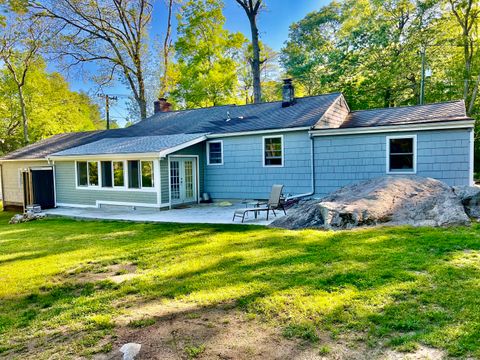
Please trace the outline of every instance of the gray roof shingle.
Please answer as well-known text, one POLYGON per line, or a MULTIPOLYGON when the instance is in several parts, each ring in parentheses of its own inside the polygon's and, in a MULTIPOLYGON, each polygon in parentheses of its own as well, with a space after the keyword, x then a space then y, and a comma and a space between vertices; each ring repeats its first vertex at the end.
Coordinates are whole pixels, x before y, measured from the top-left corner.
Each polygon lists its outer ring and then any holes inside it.
POLYGON ((106 131, 91 131, 85 132, 67 133, 56 135, 19 149, 8 154, 0 158, 0 160, 33 159, 42 159, 55 152, 89 143, 97 140, 105 136, 106 131))
POLYGON ((407 106, 388 108, 354 111, 349 114, 346 120, 341 126, 341 128, 347 128, 368 127, 395 125, 440 122, 463 120, 471 119, 467 116, 464 100, 448 102, 413 106, 407 106))
POLYGON ((226 133, 302 127, 310 127, 316 124, 335 100, 341 97, 340 93, 329 94, 309 97, 299 98, 293 106, 282 108, 281 102, 275 102, 234 106, 222 106, 169 112, 156 114, 151 117, 128 128, 129 136, 158 135, 163 135, 183 133, 212 133, 219 134, 226 133), (231 120, 227 121, 229 113, 231 120))
POLYGON ((146 136, 134 137, 112 138, 106 138, 87 144, 65 150, 52 154, 54 156, 94 155, 111 154, 125 154, 158 152, 178 146, 199 138, 203 138, 203 134, 179 134, 175 135, 168 135, 146 136))

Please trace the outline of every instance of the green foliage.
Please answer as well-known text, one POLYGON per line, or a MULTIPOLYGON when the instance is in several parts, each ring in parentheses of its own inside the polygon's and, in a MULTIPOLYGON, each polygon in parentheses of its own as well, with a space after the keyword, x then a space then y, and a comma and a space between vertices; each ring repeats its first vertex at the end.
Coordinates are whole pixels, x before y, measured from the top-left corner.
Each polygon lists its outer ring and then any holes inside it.
MULTIPOLYGON (((418 104, 420 95, 421 63, 420 50, 426 47, 426 67, 432 71, 432 75, 426 79, 426 102, 435 102, 463 98, 463 49, 461 45, 461 30, 448 6, 442 6, 441 1, 415 1, 411 0, 391 1, 346 0, 341 2, 333 2, 317 11, 309 14, 303 19, 291 26, 288 42, 282 51, 282 62, 288 72, 305 88, 307 93, 314 94, 336 91, 344 92, 352 109, 361 109, 418 104)), ((473 65, 473 74, 480 73, 480 61, 476 59, 473 65)))
POLYGON ((204 344, 202 344, 198 346, 188 346, 185 348, 185 352, 187 355, 189 359, 194 359, 198 357, 204 352, 206 348, 204 344))
MULTIPOLYGON (((79 131, 94 130, 102 126, 98 106, 94 104, 86 94, 71 91, 68 84, 60 74, 47 72, 45 63, 39 58, 27 74, 26 83, 23 90, 26 102, 26 108, 29 120, 29 135, 32 143, 59 133, 79 131)), ((0 154, 9 152, 21 147, 23 143, 21 113, 18 97, 18 89, 9 72, 5 69, 0 69, 0 140, 0 154)))
POLYGON ((319 339, 314 325, 310 323, 306 323, 302 324, 290 324, 286 327, 285 327, 283 331, 283 335, 287 338, 299 338, 307 341, 314 342, 318 341, 319 339))
MULTIPOLYGON (((36 356, 22 352, 30 344, 39 344, 43 357, 69 358, 71 354, 81 356, 104 348, 105 341, 122 327, 114 320, 129 314, 138 315, 138 306, 174 306, 180 302, 197 309, 228 303, 235 304, 270 324, 283 328, 286 336, 315 341, 318 331, 330 331, 333 340, 340 340, 352 334, 356 341, 375 346, 388 346, 409 352, 419 344, 440 348, 459 358, 478 358, 480 354, 480 297, 480 225, 439 229, 399 227, 332 232, 307 230, 295 231, 232 225, 144 224, 121 222, 77 221, 65 219, 53 219, 16 225, 7 225, 11 213, 0 213, 0 353, 7 358, 28 358, 36 356), (143 269, 140 276, 114 286, 105 286, 105 280, 87 279, 90 273, 112 264, 133 263, 143 269)), ((147 326, 154 320, 147 318, 135 325, 147 326)))
POLYGON ((183 6, 182 11, 178 18, 178 38, 175 44, 177 62, 175 66, 177 79, 175 88, 172 92, 174 99, 179 106, 190 107, 201 107, 236 103, 239 85, 237 71, 239 64, 241 48, 246 41, 245 37, 239 33, 231 33, 224 29, 225 18, 222 12, 223 2, 219 0, 204 0, 198 1, 190 0, 183 6))

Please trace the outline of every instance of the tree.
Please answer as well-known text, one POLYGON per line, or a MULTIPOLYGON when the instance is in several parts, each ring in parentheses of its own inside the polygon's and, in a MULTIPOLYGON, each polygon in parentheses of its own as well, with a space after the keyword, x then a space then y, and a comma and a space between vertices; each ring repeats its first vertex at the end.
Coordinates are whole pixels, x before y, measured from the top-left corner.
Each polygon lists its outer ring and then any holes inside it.
POLYGON ((260 58, 260 54, 259 33, 257 23, 257 18, 259 11, 263 5, 263 0, 235 0, 244 10, 249 20, 251 32, 252 52, 253 57, 249 60, 252 68, 253 83, 254 103, 258 103, 262 101, 261 81, 260 74, 262 62, 260 58))
MULTIPOLYGON (((45 63, 41 57, 37 56, 31 63, 26 78, 23 90, 25 106, 29 121, 29 139, 34 142, 59 133, 90 130, 104 128, 100 115, 99 107, 85 94, 71 91, 67 83, 59 73, 47 73, 45 63)), ((0 140, 0 153, 4 154, 23 146, 22 113, 17 94, 17 86, 10 71, 5 66, 0 72, 0 140)))
POLYGON ((472 73, 472 63, 476 50, 476 42, 478 42, 478 22, 480 14, 480 8, 477 1, 471 0, 448 0, 450 8, 462 31, 461 38, 464 56, 464 86, 463 95, 465 102, 469 101, 468 112, 471 113, 475 102, 478 91, 478 87, 480 80, 480 72, 472 95, 470 80, 472 73))
MULTIPOLYGON (((262 90, 262 101, 274 101, 281 98, 280 67, 278 62, 279 54, 268 46, 260 42, 260 51, 263 56, 261 59, 260 78, 262 90)), ((251 65, 252 43, 245 43, 242 49, 242 58, 238 72, 241 90, 240 98, 244 99, 246 103, 254 103, 254 89, 252 69, 251 65)))
POLYGON ((237 71, 241 55, 241 49, 246 40, 241 33, 231 33, 224 29, 225 19, 222 12, 223 4, 222 0, 204 0, 196 1, 190 0, 182 8, 182 12, 178 17, 178 38, 175 44, 176 57, 177 61, 176 70, 178 77, 175 89, 172 93, 175 101, 183 107, 200 107, 233 103, 237 101, 238 85, 238 78, 237 71))
POLYGON ((160 85, 159 98, 166 98, 171 89, 172 84, 170 64, 172 59, 172 50, 173 46, 171 32, 172 34, 172 19, 175 1, 173 0, 165 0, 167 11, 167 25, 165 35, 163 40, 162 49, 162 56, 163 64, 162 73, 160 81, 160 85))
POLYGON ((69 66, 73 66, 93 61, 101 67, 102 73, 93 77, 102 85, 112 82, 117 74, 124 80, 132 92, 139 109, 141 120, 145 119, 147 115, 145 80, 145 58, 148 51, 147 40, 147 33, 152 14, 152 4, 147 0, 134 0, 130 1, 116 0, 48 0, 44 2, 34 2, 33 6, 40 15, 55 19, 62 27, 61 46, 56 50, 61 59, 67 59, 69 66))
POLYGON ((27 75, 32 65, 36 60, 41 47, 46 38, 49 26, 37 18, 27 17, 20 15, 12 15, 8 18, 6 28, 0 38, 0 58, 5 65, 15 83, 21 111, 23 132, 23 137, 24 145, 29 144, 28 118, 24 95, 24 88, 26 84, 27 75))
MULTIPOLYGON (((438 38, 438 28, 437 23, 441 17, 440 8, 435 0, 390 0, 386 1, 374 0, 347 0, 343 2, 333 2, 292 25, 290 29, 289 39, 282 51, 281 61, 289 74, 298 80, 308 95, 336 91, 343 91, 353 109, 417 104, 419 100, 421 79, 421 64, 420 49, 430 46, 433 38, 438 38)), ((436 50, 428 55, 442 56, 436 50)), ((436 59, 431 58, 431 64, 436 64, 436 59)))

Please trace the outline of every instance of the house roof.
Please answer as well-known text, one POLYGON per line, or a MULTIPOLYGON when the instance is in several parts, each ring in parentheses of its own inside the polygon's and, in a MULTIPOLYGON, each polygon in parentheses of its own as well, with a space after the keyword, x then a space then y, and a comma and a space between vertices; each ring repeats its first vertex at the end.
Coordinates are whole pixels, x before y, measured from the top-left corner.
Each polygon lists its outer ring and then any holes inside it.
POLYGON ((467 115, 464 100, 413 106, 407 106, 388 108, 354 111, 349 114, 346 120, 340 127, 345 128, 372 127, 394 125, 401 125, 451 121, 464 120, 471 120, 467 115))
POLYGON ((323 95, 299 98, 293 106, 282 108, 281 102, 274 102, 244 105, 217 106, 206 108, 158 113, 145 120, 125 129, 129 136, 162 135, 185 133, 213 133, 217 134, 301 127, 311 127, 317 123, 333 103, 340 97, 341 92, 323 95))
POLYGON ((134 137, 112 138, 106 138, 87 144, 61 151, 53 154, 52 157, 59 156, 94 155, 111 154, 159 153, 164 150, 178 147, 184 144, 188 144, 196 139, 203 140, 205 134, 176 134, 174 135, 166 135, 146 136, 134 137))
MULTIPOLYGON (((280 102, 275 102, 237 106, 233 105, 158 113, 145 120, 123 129, 61 134, 22 148, 5 156, 0 160, 41 159, 53 154, 63 156, 103 154, 159 152, 182 145, 208 134, 221 134, 257 131, 262 131, 301 128, 313 128, 342 96, 341 92, 295 99, 297 104, 283 108, 280 102)), ((349 113, 339 128, 355 128, 457 121, 462 120, 472 120, 467 116, 463 100, 426 105, 355 111, 349 113)))
POLYGON ((10 153, 0 158, 0 160, 35 159, 43 159, 47 156, 55 152, 85 144, 101 138, 105 135, 106 131, 90 131, 88 132, 65 133, 53 136, 24 147, 10 153))

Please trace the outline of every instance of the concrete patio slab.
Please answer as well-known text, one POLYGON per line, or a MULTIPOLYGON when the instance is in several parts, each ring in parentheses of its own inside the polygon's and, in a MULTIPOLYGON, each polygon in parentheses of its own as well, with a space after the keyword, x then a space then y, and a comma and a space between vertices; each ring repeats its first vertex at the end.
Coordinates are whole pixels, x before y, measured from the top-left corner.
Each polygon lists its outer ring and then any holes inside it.
MULTIPOLYGON (((235 203, 229 206, 222 206, 214 203, 212 204, 205 204, 193 205, 185 208, 159 211, 155 209, 141 209, 133 210, 131 207, 115 208, 104 207, 100 208, 81 208, 59 207, 54 209, 44 210, 48 216, 60 216, 83 219, 110 220, 115 220, 139 222, 148 222, 189 223, 214 224, 242 224, 238 217, 233 223, 232 219, 235 209, 241 208, 245 208, 245 204, 235 203)), ((268 222, 266 219, 266 212, 261 212, 256 220, 253 213, 249 213, 243 224, 248 225, 268 225, 276 219, 271 212, 268 222)), ((277 218, 284 216, 282 211, 276 211, 277 218)))

